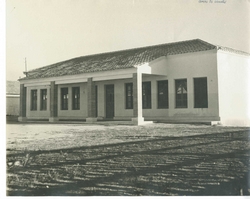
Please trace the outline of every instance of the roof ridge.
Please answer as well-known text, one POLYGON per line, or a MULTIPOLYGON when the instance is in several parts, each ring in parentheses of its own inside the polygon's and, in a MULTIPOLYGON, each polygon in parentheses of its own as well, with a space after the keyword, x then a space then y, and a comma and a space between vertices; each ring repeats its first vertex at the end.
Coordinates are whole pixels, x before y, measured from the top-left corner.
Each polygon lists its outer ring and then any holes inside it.
POLYGON ((239 54, 247 55, 250 56, 250 53, 244 51, 229 47, 221 46, 222 45, 217 45, 217 49, 220 50, 231 52, 239 54))
POLYGON ((215 44, 212 44, 200 39, 196 39, 203 43, 211 45, 216 47, 218 51, 219 50, 227 51, 231 52, 231 51, 238 54, 242 54, 250 56, 250 53, 244 51, 229 47, 219 45, 215 44))
POLYGON ((75 59, 84 57, 88 57, 102 55, 114 53, 118 53, 128 51, 137 50, 146 48, 157 47, 167 45, 171 45, 179 43, 192 42, 190 41, 200 40, 198 39, 193 39, 191 40, 179 41, 175 42, 160 44, 151 45, 147 46, 138 47, 125 49, 113 51, 109 51, 95 54, 91 54, 78 57, 77 57, 67 60, 68 61, 75 59))
POLYGON ((212 44, 206 41, 202 40, 198 38, 197 40, 205 44, 212 46, 216 48, 218 46, 213 44, 212 44))

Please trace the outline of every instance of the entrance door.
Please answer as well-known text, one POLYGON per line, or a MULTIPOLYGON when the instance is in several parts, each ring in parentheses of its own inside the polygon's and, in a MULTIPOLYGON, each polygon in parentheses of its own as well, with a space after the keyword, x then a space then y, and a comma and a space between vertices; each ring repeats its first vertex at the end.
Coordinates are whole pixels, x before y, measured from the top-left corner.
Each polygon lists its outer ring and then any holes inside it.
POLYGON ((111 85, 106 85, 106 118, 113 118, 114 116, 114 86, 113 84, 111 85))

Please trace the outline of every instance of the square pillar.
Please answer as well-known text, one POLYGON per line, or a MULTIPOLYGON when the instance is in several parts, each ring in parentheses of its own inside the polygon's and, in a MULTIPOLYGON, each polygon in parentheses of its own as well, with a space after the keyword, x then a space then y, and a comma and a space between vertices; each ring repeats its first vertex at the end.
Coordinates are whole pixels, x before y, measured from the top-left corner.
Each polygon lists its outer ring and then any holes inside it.
POLYGON ((58 109, 57 111, 58 107, 58 87, 59 86, 55 85, 55 81, 52 81, 50 84, 50 115, 49 122, 54 122, 58 121, 58 109))
POLYGON ((88 78, 87 83, 88 102, 88 117, 86 118, 86 122, 88 122, 92 123, 97 121, 97 117, 96 113, 97 107, 95 106, 97 106, 96 102, 96 98, 95 81, 94 83, 93 78, 88 78))
POLYGON ((25 121, 27 120, 26 115, 26 97, 27 93, 26 90, 27 90, 25 86, 24 88, 24 84, 20 84, 20 105, 19 114, 18 121, 21 122, 25 121))
POLYGON ((132 120, 133 124, 140 125, 144 123, 144 119, 142 113, 142 74, 138 72, 139 73, 133 73, 133 116, 132 120))

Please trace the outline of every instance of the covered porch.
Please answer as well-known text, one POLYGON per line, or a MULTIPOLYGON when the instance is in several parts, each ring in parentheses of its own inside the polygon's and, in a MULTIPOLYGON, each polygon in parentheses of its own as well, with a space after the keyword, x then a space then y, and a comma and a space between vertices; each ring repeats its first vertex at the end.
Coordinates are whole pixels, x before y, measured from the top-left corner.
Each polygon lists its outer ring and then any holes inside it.
MULTIPOLYGON (((48 78, 38 81, 35 84, 31 81, 27 80, 20 84, 21 93, 20 102, 20 115, 18 119, 20 121, 28 121, 27 112, 29 109, 27 102, 29 97, 27 90, 30 86, 38 86, 42 85, 47 87, 49 92, 48 101, 49 117, 47 118, 49 122, 54 122, 63 121, 64 119, 60 117, 60 89, 62 86, 66 86, 74 84, 86 84, 85 92, 87 104, 86 111, 86 123, 95 123, 98 121, 105 121, 109 120, 118 121, 125 120, 120 117, 116 117, 115 110, 117 106, 113 105, 121 103, 115 100, 114 96, 117 95, 118 88, 114 89, 114 83, 111 81, 129 81, 132 85, 133 94, 132 99, 133 106, 132 110, 129 110, 132 114, 129 120, 135 125, 142 125, 148 123, 153 123, 150 121, 145 121, 143 116, 142 97, 142 76, 165 76, 166 72, 166 67, 164 67, 164 57, 158 59, 152 63, 148 63, 129 69, 122 69, 114 71, 97 72, 65 77, 48 78), (101 106, 105 108, 100 115, 98 110, 101 106), (104 89, 99 91, 99 87, 104 89), (160 62, 161 64, 155 64, 154 63, 160 62), (102 98, 97 97, 102 95, 102 98), (154 64, 154 67, 151 66, 154 64)), ((125 98, 125 92, 124 94, 123 98, 125 98)), ((118 94, 122 95, 122 93, 118 94)))

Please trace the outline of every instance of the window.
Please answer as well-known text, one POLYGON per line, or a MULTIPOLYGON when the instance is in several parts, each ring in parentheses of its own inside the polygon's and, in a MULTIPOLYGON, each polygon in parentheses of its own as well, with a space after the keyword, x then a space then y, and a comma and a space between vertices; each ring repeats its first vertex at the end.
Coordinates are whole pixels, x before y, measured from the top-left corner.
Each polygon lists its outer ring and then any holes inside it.
POLYGON ((207 85, 207 79, 206 77, 204 78, 194 78, 194 108, 208 108, 208 102, 207 85))
POLYGON ((133 83, 127 83, 125 84, 126 96, 126 109, 133 109, 133 83))
POLYGON ((41 104, 40 109, 43 110, 47 110, 47 89, 41 89, 41 93, 40 97, 41 95, 41 101, 40 99, 41 104))
POLYGON ((187 79, 182 79, 180 80, 175 80, 175 84, 176 98, 176 108, 187 108, 187 79))
POLYGON ((72 109, 75 110, 80 110, 80 87, 73 87, 72 90, 72 109))
POLYGON ((143 108, 146 109, 150 109, 151 107, 151 82, 143 82, 142 85, 142 100, 143 108))
POLYGON ((165 81, 158 81, 158 108, 168 108, 168 80, 163 80, 165 81))
POLYGON ((31 90, 31 110, 37 110, 37 90, 31 90))
POLYGON ((68 110, 68 88, 61 88, 61 110, 68 110))

